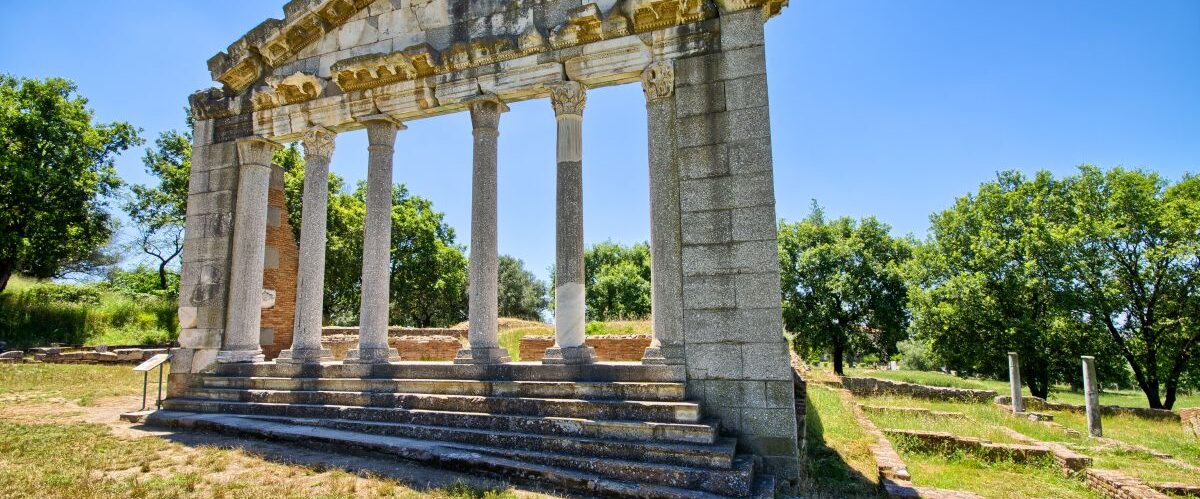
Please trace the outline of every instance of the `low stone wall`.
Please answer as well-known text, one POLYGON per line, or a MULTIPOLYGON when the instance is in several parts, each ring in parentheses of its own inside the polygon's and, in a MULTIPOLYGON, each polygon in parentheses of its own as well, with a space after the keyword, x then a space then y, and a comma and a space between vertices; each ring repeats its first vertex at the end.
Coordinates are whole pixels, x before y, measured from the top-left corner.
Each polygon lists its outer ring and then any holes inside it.
POLYGON ((995 391, 989 390, 978 390, 930 386, 865 377, 842 377, 841 386, 857 396, 899 395, 925 399, 979 402, 987 402, 993 400, 997 395, 995 391))
POLYGON ((860 406, 865 412, 873 414, 898 414, 910 417, 925 417, 955 419, 967 419, 966 414, 959 412, 936 411, 925 408, 907 407, 892 407, 864 405, 860 404, 860 406))
POLYGON ((1155 490, 1141 481, 1128 476, 1118 471, 1097 469, 1086 469, 1085 476, 1085 481, 1092 489, 1100 492, 1107 497, 1117 499, 1169 499, 1169 496, 1155 490))
POLYGON ((998 462, 1008 461, 1024 463, 1040 459, 1051 459, 1050 449, 1044 446, 1017 444, 1003 444, 990 442, 976 437, 963 437, 944 432, 932 432, 912 430, 898 430, 890 429, 883 432, 888 436, 902 441, 909 447, 915 450, 947 455, 957 451, 972 453, 987 461, 998 462))
POLYGON ((1184 428, 1200 438, 1200 408, 1189 408, 1180 410, 1179 415, 1184 428))
MULTIPOLYGON (((463 348, 463 343, 459 338, 452 336, 434 335, 428 336, 389 336, 388 342, 391 347, 397 349, 401 359, 407 361, 450 361, 454 359, 459 349, 463 348)), ((330 350, 335 360, 345 360, 347 352, 358 347, 359 339, 357 335, 330 335, 322 337, 322 346, 330 350)))
POLYGON ((1194 484, 1176 483, 1169 482, 1157 483, 1149 485, 1157 491, 1166 494, 1181 497, 1200 497, 1200 485, 1194 484))
MULTIPOLYGON (((644 335, 605 335, 586 337, 585 344, 594 348, 597 360, 602 361, 641 361, 647 348, 651 345, 651 337, 644 335)), ((544 356, 546 350, 554 345, 555 339, 549 336, 524 336, 520 342, 520 361, 540 361, 544 356)))
MULTIPOLYGON (((468 329, 464 328, 416 328, 396 326, 390 326, 388 331, 389 337, 416 336, 449 336, 465 340, 468 336, 468 329)), ((324 337, 335 336, 352 336, 356 337, 359 333, 359 327, 355 326, 348 327, 334 326, 327 326, 322 328, 322 334, 324 337)))
MULTIPOLYGON (((39 362, 61 364, 138 364, 156 355, 170 352, 169 348, 128 348, 108 349, 104 347, 98 347, 94 349, 74 350, 58 347, 50 347, 46 348, 36 348, 29 351, 33 356, 34 361, 39 362)), ((12 352, 6 352, 5 357, 12 359, 19 359, 11 362, 19 362, 20 357, 12 352)))
MULTIPOLYGON (((1103 405, 1100 413, 1107 415, 1124 415, 1150 419, 1159 419, 1173 421, 1181 421, 1181 414, 1170 410, 1103 405)), ((1051 410, 1078 413, 1086 413, 1086 406, 1052 402, 1049 402, 1039 397, 1029 396, 1023 396, 1023 400, 1027 410, 1051 410)), ((994 403, 1011 406, 1011 396, 999 396, 994 398, 994 403)))

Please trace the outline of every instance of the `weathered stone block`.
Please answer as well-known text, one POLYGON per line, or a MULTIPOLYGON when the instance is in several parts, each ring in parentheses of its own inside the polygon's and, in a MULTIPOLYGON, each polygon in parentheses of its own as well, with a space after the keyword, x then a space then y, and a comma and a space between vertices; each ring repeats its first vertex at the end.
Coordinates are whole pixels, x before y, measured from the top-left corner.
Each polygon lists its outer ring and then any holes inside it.
POLYGON ((794 409, 795 405, 795 387, 793 381, 764 381, 766 403, 768 408, 789 409, 794 409))
POLYGON ((689 360, 688 370, 689 374, 689 383, 694 379, 714 380, 727 379, 734 380, 742 378, 743 368, 739 345, 730 343, 700 343, 689 338, 688 350, 689 360), (692 366, 704 366, 697 369, 692 366))
POLYGON ((727 51, 749 47, 763 46, 765 42, 763 15, 756 9, 746 9, 741 11, 731 12, 723 12, 720 17, 721 22, 720 35, 722 50, 727 51))
POLYGON ((728 136, 728 119, 725 113, 702 114, 678 118, 676 126, 678 131, 677 138, 677 147, 684 148, 710 145, 725 142, 728 136))
POLYGON ((757 138, 749 140, 729 143, 728 148, 730 173, 739 174, 772 172, 772 159, 771 142, 769 138, 757 138))
POLYGON ((226 167, 222 168, 215 168, 207 172, 207 191, 212 192, 236 190, 238 182, 238 173, 236 168, 232 167, 226 167))
POLYGON ((721 112, 726 110, 724 82, 715 82, 707 84, 696 85, 679 88, 676 93, 676 113, 679 118, 712 113, 721 112))
POLYGON ((728 135, 724 137, 726 141, 734 142, 755 139, 770 138, 770 125, 768 108, 764 106, 751 108, 731 110, 726 113, 728 135))
POLYGON ((184 329, 180 332, 179 343, 182 348, 189 349, 216 348, 220 348, 222 338, 223 330, 219 329, 184 329))
POLYGON ((714 310, 689 310, 685 320, 688 341, 704 343, 717 342, 727 342, 752 345, 752 350, 746 355, 746 359, 756 365, 769 365, 776 364, 780 366, 763 375, 747 376, 747 379, 781 379, 778 370, 786 374, 787 359, 782 346, 768 348, 757 342, 770 341, 777 336, 782 345, 782 317, 778 309, 718 309, 714 310), (786 360, 783 364, 775 363, 781 356, 786 360), (768 356, 754 356, 761 353, 768 356))
POLYGON ((732 240, 737 241, 777 240, 777 226, 775 207, 768 205, 754 207, 734 209, 731 214, 731 224, 732 240))
POLYGON ((685 180, 721 176, 730 173, 728 149, 724 143, 712 145, 679 149, 679 157, 680 178, 685 180))
POLYGON ((732 213, 726 209, 721 211, 688 212, 682 213, 682 236, 684 244, 708 244, 732 242, 732 213))
POLYGON ((765 74, 724 81, 725 93, 725 109, 734 110, 767 107, 769 103, 767 78, 765 74))
POLYGON ((736 287, 737 306, 743 308, 757 309, 762 308, 779 309, 781 301, 781 286, 779 273, 770 272, 750 274, 739 274, 733 277, 736 287))
POLYGON ((734 283, 735 275, 721 275, 717 276, 698 276, 685 279, 683 293, 685 310, 733 308, 737 306, 736 297, 736 289, 734 283))
POLYGON ((729 176, 684 180, 680 182, 680 201, 681 209, 684 213, 693 212, 729 209, 734 207, 734 178, 729 176))
POLYGON ((778 270, 778 249, 776 241, 764 240, 760 241, 734 242, 732 246, 733 252, 733 262, 738 272, 760 272, 766 270, 778 270))
POLYGON ((178 308, 178 318, 180 326, 184 330, 196 327, 197 319, 197 307, 189 306, 178 308))
POLYGON ((711 245, 685 245, 682 251, 684 276, 711 275, 727 274, 736 272, 733 261, 733 246, 729 244, 715 244, 711 245))
POLYGON ((711 403, 719 404, 723 406, 738 406, 742 405, 743 397, 743 382, 734 380, 709 380, 706 384, 705 395, 704 400, 711 403))
MULTIPOLYGON (((742 347, 745 362, 744 373, 747 379, 754 379, 784 381, 791 381, 791 374, 789 368, 789 356, 787 352, 787 345, 782 336, 782 318, 777 310, 773 315, 779 318, 775 324, 769 325, 757 330, 759 337, 773 330, 778 337, 777 341, 766 343, 753 343, 747 344, 742 347), (779 329, 771 329, 777 325, 779 329)), ((771 319, 763 319, 764 323, 771 319)))
POLYGON ((776 439, 770 437, 778 437, 785 439, 795 437, 795 415, 791 408, 769 409, 746 408, 741 411, 742 417, 742 431, 756 435, 758 444, 763 446, 761 455, 791 455, 790 446, 773 443, 776 439), (790 420, 791 424, 787 424, 790 420))
POLYGON ((753 408, 768 408, 766 388, 766 382, 760 381, 745 381, 739 382, 742 386, 743 397, 742 402, 742 407, 753 408))

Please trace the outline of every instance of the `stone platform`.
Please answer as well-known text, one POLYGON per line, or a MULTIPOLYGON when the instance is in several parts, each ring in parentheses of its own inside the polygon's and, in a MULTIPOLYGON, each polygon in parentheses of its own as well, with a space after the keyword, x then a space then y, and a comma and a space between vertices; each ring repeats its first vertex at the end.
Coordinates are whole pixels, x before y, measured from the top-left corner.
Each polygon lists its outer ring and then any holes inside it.
POLYGON ((370 452, 460 470, 501 475, 512 480, 588 495, 631 497, 747 497, 773 494, 773 479, 759 472, 761 462, 753 456, 738 453, 736 440, 719 435, 717 422, 703 418, 700 404, 687 399, 682 366, 648 366, 635 363, 607 363, 579 366, 515 363, 496 365, 463 365, 409 362, 380 365, 292 365, 268 363, 219 365, 215 373, 192 377, 188 387, 176 388, 161 410, 147 418, 147 424, 227 433, 268 439, 339 452, 370 452))

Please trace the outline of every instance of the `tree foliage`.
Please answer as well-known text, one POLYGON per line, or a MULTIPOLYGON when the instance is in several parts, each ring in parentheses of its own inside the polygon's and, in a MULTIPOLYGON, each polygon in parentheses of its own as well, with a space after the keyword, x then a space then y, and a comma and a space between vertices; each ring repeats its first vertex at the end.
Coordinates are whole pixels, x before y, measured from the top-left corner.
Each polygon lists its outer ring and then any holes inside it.
POLYGON ((644 319, 651 315, 651 257, 648 242, 625 246, 611 242, 603 242, 593 246, 585 252, 585 264, 586 314, 589 321, 633 320, 644 319))
POLYGON ((549 306, 546 284, 540 280, 531 272, 525 269, 523 261, 507 255, 500 255, 499 260, 498 304, 500 316, 538 321, 542 319, 542 314, 549 306))
POLYGON ((171 272, 174 262, 182 255, 192 153, 192 134, 190 130, 183 133, 172 130, 161 133, 155 143, 155 147, 147 150, 143 158, 146 171, 158 181, 157 185, 134 185, 131 189, 131 194, 122 206, 138 233, 133 246, 156 262, 159 290, 170 289, 171 272))
POLYGON ((814 202, 812 213, 800 223, 780 223, 779 249, 782 278, 784 321, 787 330, 797 333, 797 347, 801 349, 827 349, 832 351, 835 371, 842 375, 844 355, 875 353, 885 357, 895 353, 895 343, 904 337, 909 320, 906 284, 902 274, 902 266, 912 253, 909 241, 891 237, 889 226, 872 217, 856 221, 847 217, 827 221, 823 212, 814 202))
MULTIPOLYGON (((444 214, 435 210, 429 200, 410 194, 402 184, 393 187, 393 215, 391 261, 390 320, 393 324, 423 327, 450 325, 466 319, 467 261, 462 247, 456 244, 454 231, 444 220, 444 214)), ((353 192, 345 192, 345 180, 330 172, 327 232, 324 313, 328 324, 357 325, 361 296, 362 247, 365 213, 366 183, 359 183, 353 192)), ((302 224, 302 203, 304 160, 297 147, 290 147, 277 152, 276 162, 285 168, 285 188, 290 222, 298 239, 302 224)))
POLYGON ((74 262, 89 259, 110 240, 115 225, 106 208, 111 197, 121 184, 113 164, 116 154, 141 143, 136 129, 125 122, 93 123, 93 114, 73 83, 56 77, 44 80, 22 79, 0 74, 0 194, 0 274, 0 292, 6 287, 10 276, 16 272, 39 278, 57 277, 74 262))
POLYGON ((1185 375, 1199 371, 1200 343, 1200 265, 1200 178, 1188 176, 1173 186, 1155 173, 1117 168, 1105 172, 1093 166, 1083 166, 1078 174, 1061 181, 1067 197, 1063 210, 1072 222, 1055 232, 1063 243, 1066 275, 1062 279, 1080 313, 1094 329, 1110 338, 1119 353, 1131 366, 1137 385, 1145 392, 1151 408, 1172 408, 1185 375))

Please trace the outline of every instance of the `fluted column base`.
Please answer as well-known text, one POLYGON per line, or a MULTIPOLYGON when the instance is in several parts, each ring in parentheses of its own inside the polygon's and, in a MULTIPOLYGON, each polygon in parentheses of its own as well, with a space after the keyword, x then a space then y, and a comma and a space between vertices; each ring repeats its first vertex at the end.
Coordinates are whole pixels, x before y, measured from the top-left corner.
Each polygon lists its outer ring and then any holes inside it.
POLYGON ((674 346, 661 346, 652 346, 646 349, 642 361, 642 365, 685 365, 685 360, 684 349, 682 345, 674 346))
POLYGON ((348 351, 344 363, 349 364, 383 364, 400 361, 400 356, 397 350, 393 348, 377 348, 363 349, 359 348, 348 351))
POLYGON ((265 362, 265 357, 260 348, 252 350, 220 350, 217 354, 216 359, 218 363, 228 364, 233 363, 250 363, 265 362))
POLYGON ((333 359, 332 350, 323 349, 292 349, 284 350, 276 360, 277 363, 294 364, 318 364, 324 361, 329 361, 333 359))
POLYGON ((482 348, 467 348, 459 350, 454 361, 455 364, 465 364, 480 365, 509 363, 511 359, 506 349, 495 347, 484 347, 482 348))
POLYGON ((542 363, 552 365, 579 365, 592 364, 596 362, 595 349, 587 345, 575 347, 553 347, 546 350, 542 363))

